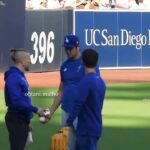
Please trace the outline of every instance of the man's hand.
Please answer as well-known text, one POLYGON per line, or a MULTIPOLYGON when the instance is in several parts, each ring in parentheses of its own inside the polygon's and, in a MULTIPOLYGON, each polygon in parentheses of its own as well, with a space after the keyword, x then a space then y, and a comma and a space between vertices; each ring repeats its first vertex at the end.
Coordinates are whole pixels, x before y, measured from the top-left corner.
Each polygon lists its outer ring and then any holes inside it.
POLYGON ((47 113, 46 117, 49 121, 51 119, 52 115, 50 108, 46 110, 50 111, 48 112, 50 113, 47 113))
POLYGON ((51 114, 49 109, 45 109, 44 111, 44 115, 40 116, 39 121, 40 119, 40 122, 45 124, 46 123, 49 121, 50 117, 51 114))
POLYGON ((40 116, 44 116, 45 112, 44 113, 44 109, 38 108, 37 114, 40 116))

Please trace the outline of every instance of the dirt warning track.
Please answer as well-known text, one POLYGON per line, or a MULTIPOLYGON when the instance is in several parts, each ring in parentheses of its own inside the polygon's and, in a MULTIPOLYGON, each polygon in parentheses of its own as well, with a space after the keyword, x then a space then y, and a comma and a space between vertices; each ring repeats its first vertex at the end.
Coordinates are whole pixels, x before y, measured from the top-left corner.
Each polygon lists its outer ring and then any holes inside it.
MULTIPOLYGON (((101 75, 106 82, 107 83, 117 83, 134 82, 150 82, 150 69, 136 69, 134 70, 101 70, 101 75)), ((30 87, 38 88, 39 87, 58 87, 60 82, 60 77, 59 72, 48 72, 44 73, 28 73, 27 72, 26 77, 30 85, 30 87)), ((0 77, 0 89, 3 89, 4 87, 4 79, 3 81, 4 76, 1 72, 0 77)))

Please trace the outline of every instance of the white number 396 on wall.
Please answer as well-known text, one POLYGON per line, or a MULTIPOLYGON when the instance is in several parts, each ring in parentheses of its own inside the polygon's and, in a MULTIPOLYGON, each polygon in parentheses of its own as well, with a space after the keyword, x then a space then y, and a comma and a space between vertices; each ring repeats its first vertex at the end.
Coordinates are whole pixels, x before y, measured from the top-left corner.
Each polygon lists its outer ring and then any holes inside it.
POLYGON ((44 60, 47 60, 49 64, 50 63, 53 61, 54 57, 54 44, 53 42, 55 38, 54 32, 52 31, 49 32, 47 36, 46 36, 45 32, 42 31, 38 36, 37 32, 33 32, 31 36, 31 41, 34 42, 33 45, 33 49, 34 53, 30 55, 31 59, 31 63, 33 64, 37 63, 38 60, 40 64, 42 64, 46 61, 44 60))

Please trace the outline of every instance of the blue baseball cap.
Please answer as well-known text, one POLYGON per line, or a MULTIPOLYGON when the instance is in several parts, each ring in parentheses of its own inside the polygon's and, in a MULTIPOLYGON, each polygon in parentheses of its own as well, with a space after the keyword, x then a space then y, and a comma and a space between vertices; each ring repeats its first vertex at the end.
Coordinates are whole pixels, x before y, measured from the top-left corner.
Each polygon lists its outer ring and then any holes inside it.
POLYGON ((71 35, 66 35, 64 38, 64 42, 63 47, 68 48, 73 48, 79 45, 80 41, 79 43, 79 38, 75 35, 69 34, 71 35))

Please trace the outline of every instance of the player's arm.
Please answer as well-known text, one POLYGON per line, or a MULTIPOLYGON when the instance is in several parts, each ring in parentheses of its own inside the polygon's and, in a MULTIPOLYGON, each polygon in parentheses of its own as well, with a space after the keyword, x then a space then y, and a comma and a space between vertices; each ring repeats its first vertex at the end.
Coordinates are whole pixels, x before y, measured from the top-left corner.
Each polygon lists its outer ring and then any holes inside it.
POLYGON ((80 83, 78 92, 78 96, 76 100, 74 102, 73 107, 71 113, 70 113, 66 123, 67 126, 71 126, 73 123, 73 122, 78 115, 87 98, 89 91, 89 83, 88 85, 85 79, 83 82, 83 79, 80 83))
POLYGON ((64 86, 62 81, 59 86, 59 88, 57 92, 57 95, 56 95, 52 105, 51 104, 50 111, 52 117, 53 114, 60 105, 61 103, 63 92, 63 88, 64 86))

